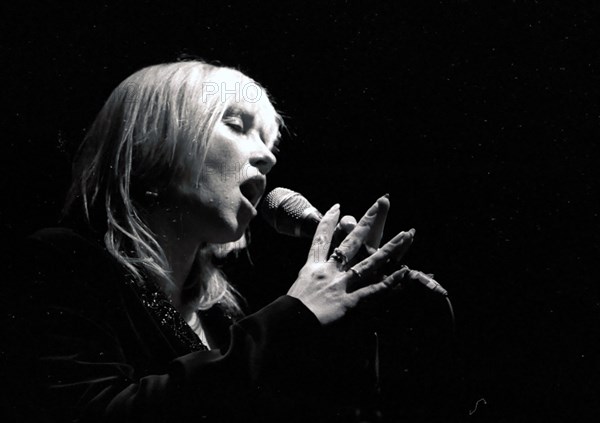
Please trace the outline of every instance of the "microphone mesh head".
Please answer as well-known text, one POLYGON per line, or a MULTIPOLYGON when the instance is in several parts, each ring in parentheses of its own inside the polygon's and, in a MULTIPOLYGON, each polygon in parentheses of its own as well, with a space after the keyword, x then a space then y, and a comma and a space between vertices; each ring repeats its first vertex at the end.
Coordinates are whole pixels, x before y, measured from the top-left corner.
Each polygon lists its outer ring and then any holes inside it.
POLYGON ((265 220, 279 232, 287 233, 286 226, 293 226, 300 223, 303 213, 309 208, 313 207, 305 197, 294 191, 284 188, 275 188, 265 197, 261 205, 260 210, 261 214, 265 220))

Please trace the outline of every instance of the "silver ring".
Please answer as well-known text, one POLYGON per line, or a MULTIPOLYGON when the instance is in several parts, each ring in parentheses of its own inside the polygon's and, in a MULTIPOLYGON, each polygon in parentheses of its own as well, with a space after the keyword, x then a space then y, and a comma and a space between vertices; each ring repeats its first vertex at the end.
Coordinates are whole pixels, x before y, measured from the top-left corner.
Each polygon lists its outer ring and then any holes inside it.
POLYGON ((355 274, 358 279, 359 277, 359 279, 363 277, 362 273, 353 267, 352 266, 349 270, 354 274, 355 274))
POLYGON ((341 268, 344 268, 348 262, 348 259, 346 255, 339 248, 335 248, 329 259, 337 262, 339 266, 337 267, 341 268))

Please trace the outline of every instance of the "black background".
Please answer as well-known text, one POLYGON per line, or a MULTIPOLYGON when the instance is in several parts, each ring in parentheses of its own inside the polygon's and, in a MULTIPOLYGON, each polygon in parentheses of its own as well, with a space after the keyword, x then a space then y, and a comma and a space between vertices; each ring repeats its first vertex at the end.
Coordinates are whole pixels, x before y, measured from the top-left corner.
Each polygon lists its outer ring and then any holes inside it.
MULTIPOLYGON (((70 176, 69 158, 109 93, 122 79, 143 66, 172 60, 185 53, 239 68, 267 87, 288 124, 278 164, 270 176, 269 187, 284 186, 304 193, 322 211, 339 201, 344 213, 359 216, 379 195, 390 192, 392 205, 387 235, 415 226, 418 235, 406 261, 412 267, 433 273, 450 292, 457 318, 458 339, 448 371, 458 375, 460 396, 452 399, 459 421, 592 421, 599 416, 600 297, 592 266, 598 257, 598 185, 593 169, 597 166, 600 113, 598 6, 597 2, 503 1, 490 6, 468 1, 434 2, 374 2, 359 6, 345 2, 303 5, 298 2, 256 5, 221 2, 162 3, 134 2, 60 3, 32 2, 2 7, 2 182, 3 186, 2 229, 6 240, 56 223, 70 176)), ((448 332, 446 304, 415 290, 387 307, 388 319, 381 329, 383 378, 388 390, 388 421, 400 416, 434 420, 446 380, 443 370, 427 373, 427 361, 436 359, 436 340, 448 332), (428 398, 415 406, 415 397, 428 398)), ((254 224, 251 252, 256 267, 241 286, 256 306, 286 291, 303 261, 309 244, 272 234, 261 221, 254 224)))

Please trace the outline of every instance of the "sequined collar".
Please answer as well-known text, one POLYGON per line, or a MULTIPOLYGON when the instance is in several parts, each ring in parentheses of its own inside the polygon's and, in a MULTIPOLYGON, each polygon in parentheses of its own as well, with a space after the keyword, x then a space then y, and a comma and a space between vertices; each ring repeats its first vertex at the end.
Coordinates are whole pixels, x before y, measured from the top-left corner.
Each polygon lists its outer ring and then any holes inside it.
POLYGON ((175 308, 163 292, 158 287, 154 282, 147 281, 142 285, 136 282, 132 277, 128 277, 127 282, 138 294, 144 306, 148 309, 164 331, 173 335, 183 344, 187 346, 193 351, 204 351, 208 350, 207 346, 203 344, 196 334, 185 321, 182 316, 175 308))

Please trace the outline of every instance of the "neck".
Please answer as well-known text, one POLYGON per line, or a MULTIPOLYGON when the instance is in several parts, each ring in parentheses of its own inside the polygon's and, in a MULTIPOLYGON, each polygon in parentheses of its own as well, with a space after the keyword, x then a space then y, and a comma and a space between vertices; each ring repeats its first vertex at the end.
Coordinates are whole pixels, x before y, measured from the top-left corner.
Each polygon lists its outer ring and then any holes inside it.
POLYGON ((186 320, 189 319, 193 310, 186 306, 183 300, 182 293, 187 280, 196 275, 190 275, 194 269, 194 265, 198 252, 202 245, 200 241, 189 234, 177 229, 177 223, 168 212, 157 211, 147 214, 147 223, 151 231, 154 233, 159 244, 163 250, 170 268, 172 282, 176 285, 173 287, 162 287, 166 292, 174 306, 183 316, 186 320))

